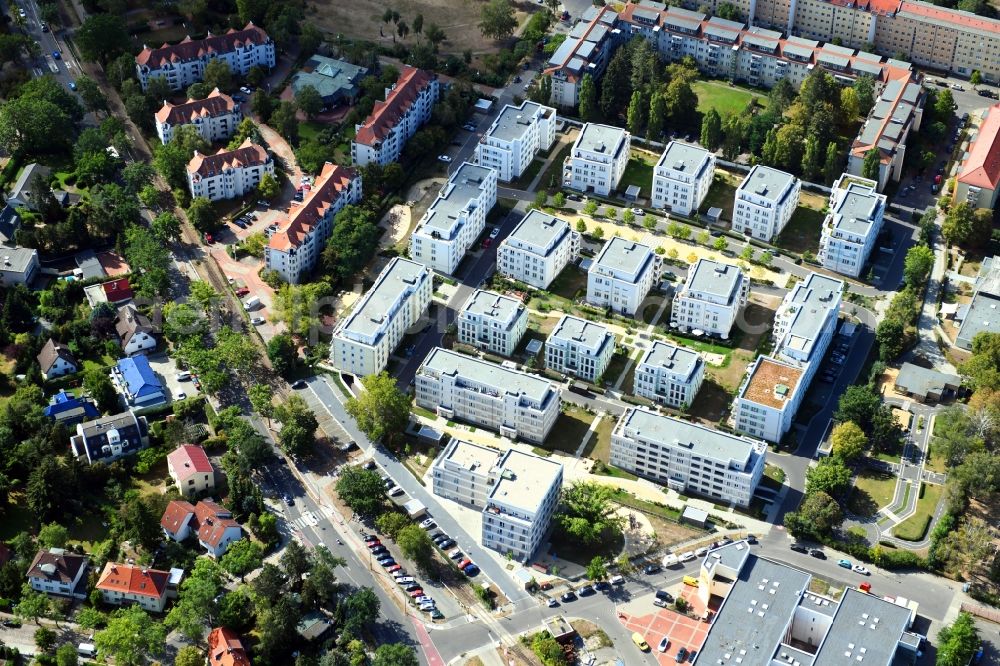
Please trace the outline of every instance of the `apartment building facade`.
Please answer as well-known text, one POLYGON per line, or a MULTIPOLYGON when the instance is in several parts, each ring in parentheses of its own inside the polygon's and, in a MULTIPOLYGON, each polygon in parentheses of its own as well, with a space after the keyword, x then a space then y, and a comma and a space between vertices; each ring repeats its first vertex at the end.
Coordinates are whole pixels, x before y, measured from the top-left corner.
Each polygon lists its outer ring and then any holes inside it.
POLYGON ((564 186, 583 192, 607 196, 616 188, 623 174, 630 157, 630 135, 625 129, 594 123, 586 123, 580 132, 564 165, 564 186))
POLYGON ((617 12, 610 6, 588 8, 573 28, 567 38, 557 49, 548 61, 544 74, 550 76, 552 81, 550 101, 554 106, 561 108, 576 108, 579 100, 579 88, 584 76, 589 74, 596 82, 603 74, 616 47, 628 36, 619 26, 617 12))
POLYGON ((599 324, 565 313, 547 339, 545 345, 546 368, 554 371, 574 376, 594 384, 603 375, 614 353, 615 347, 615 335, 607 328, 599 324))
POLYGON ((692 493, 742 507, 748 506, 763 474, 766 458, 767 444, 675 418, 644 408, 629 407, 619 419, 612 433, 610 464, 685 494, 692 493))
POLYGON ((169 143, 177 129, 184 126, 193 126, 201 137, 208 143, 212 143, 230 138, 243 118, 241 107, 228 95, 215 88, 206 98, 198 100, 192 98, 181 104, 173 104, 165 100, 163 106, 155 115, 155 124, 157 134, 163 144, 169 143))
POLYGON ((495 482, 498 463, 502 455, 501 451, 490 447, 452 438, 432 464, 432 492, 436 495, 470 507, 483 508, 495 482))
POLYGON ((909 133, 920 128, 926 95, 921 84, 913 78, 901 77, 888 80, 878 93, 875 104, 869 113, 858 135, 853 142, 849 153, 847 171, 853 176, 863 176, 865 156, 872 150, 878 150, 880 161, 877 190, 881 191, 891 181, 897 181, 901 178, 909 133))
POLYGON ((746 304, 749 294, 750 280, 737 266, 708 259, 699 259, 694 265, 689 267, 687 279, 676 293, 671 306, 671 324, 683 331, 699 331, 727 339, 740 312, 746 304))
POLYGON ((653 172, 651 204, 653 208, 660 209, 688 216, 697 211, 704 199, 713 180, 715 163, 715 155, 708 150, 689 144, 677 141, 670 141, 655 166, 653 172))
POLYGON ((507 104, 475 147, 474 159, 476 164, 496 170, 500 181, 509 182, 519 178, 529 166, 538 152, 548 150, 554 141, 557 121, 556 109, 526 100, 518 106, 507 104))
POLYGON ((456 270, 468 250, 483 231, 488 213, 495 206, 497 189, 497 171, 492 168, 480 166, 467 162, 461 165, 453 172, 436 199, 418 223, 410 238, 410 257, 438 272, 451 275, 456 270))
POLYGON ((705 361, 698 352, 666 342, 655 340, 642 354, 636 366, 633 390, 635 395, 649 399, 661 405, 684 411, 692 405, 700 389, 705 373, 705 361))
POLYGON ((954 197, 956 203, 964 201, 977 208, 994 209, 1000 199, 1000 102, 987 109, 970 146, 964 157, 956 182, 954 197))
POLYGON ((477 289, 461 309, 457 317, 458 341, 491 353, 507 356, 512 356, 521 339, 527 331, 528 317, 527 309, 521 301, 512 297, 481 289, 477 289))
POLYGON ((635 315, 639 310, 641 303, 660 277, 662 265, 660 257, 648 246, 619 237, 615 237, 606 243, 589 268, 588 275, 587 302, 595 306, 610 308, 618 313, 626 315, 635 315))
POLYGON ((737 189, 735 195, 732 230, 768 242, 780 234, 797 207, 802 182, 792 175, 763 165, 755 165, 737 189))
POLYGON ((876 181, 843 174, 832 187, 828 214, 823 223, 818 255, 821 265, 829 270, 856 278, 861 275, 882 228, 886 204, 886 196, 878 193, 876 181))
POLYGON ((267 269, 276 271, 282 279, 290 284, 297 284, 314 269, 333 230, 334 217, 346 206, 359 203, 362 196, 362 178, 360 173, 354 169, 333 164, 328 162, 323 167, 304 200, 296 206, 293 202, 288 219, 278 222, 279 228, 270 237, 264 251, 265 265, 267 269))
POLYGON ((398 160, 407 141, 430 119, 433 106, 439 96, 439 82, 436 75, 407 65, 403 69, 396 83, 385 91, 385 101, 376 102, 372 113, 361 123, 356 126, 356 135, 351 144, 352 160, 358 167, 373 164, 384 165, 398 160))
POLYGON ((517 225, 508 237, 499 244, 497 250, 497 269, 502 275, 540 289, 547 289, 549 285, 567 265, 577 259, 581 241, 580 234, 571 228, 569 222, 535 209, 528 212, 517 225))
POLYGON ((408 329, 416 324, 428 309, 432 294, 433 273, 425 265, 395 256, 379 275, 372 286, 355 305, 349 315, 341 319, 334 332, 331 347, 331 363, 340 371, 360 377, 376 374, 385 368, 390 355, 397 346, 408 329))
POLYGON ((753 362, 734 402, 732 419, 736 430, 773 443, 778 443, 789 429, 806 390, 802 385, 803 370, 795 365, 779 361, 774 358, 761 355, 753 362))
POLYGON ((206 65, 213 60, 225 61, 234 75, 245 76, 255 67, 273 68, 276 61, 275 43, 265 31, 249 22, 242 30, 231 29, 222 35, 213 35, 210 31, 204 39, 194 40, 189 36, 179 43, 172 45, 166 44, 157 48, 144 47, 136 57, 136 73, 144 91, 147 87, 152 78, 164 78, 172 90, 180 90, 203 80, 206 65))
POLYGON ((498 463, 496 477, 482 513, 482 545, 506 555, 520 562, 527 563, 537 550, 548 530, 557 505, 563 478, 562 465, 549 459, 509 448, 498 463))
POLYGON ((274 161, 263 146, 254 144, 249 138, 235 150, 221 149, 213 155, 204 155, 197 151, 187 167, 188 184, 192 197, 204 197, 212 201, 235 198, 249 194, 258 186, 264 174, 274 175, 274 161))
POLYGON ((415 376, 416 404, 450 420, 460 420, 497 432, 503 437, 537 443, 544 441, 559 414, 561 398, 558 388, 551 382, 524 372, 441 348, 435 348, 428 355, 415 376))

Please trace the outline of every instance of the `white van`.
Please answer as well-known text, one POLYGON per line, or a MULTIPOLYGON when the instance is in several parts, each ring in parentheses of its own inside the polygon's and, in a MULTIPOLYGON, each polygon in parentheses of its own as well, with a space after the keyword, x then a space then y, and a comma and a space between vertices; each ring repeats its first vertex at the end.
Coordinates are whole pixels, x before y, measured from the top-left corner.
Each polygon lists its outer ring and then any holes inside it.
POLYGON ((663 567, 671 567, 675 566, 679 563, 679 559, 677 555, 671 553, 666 555, 663 560, 663 567))
POLYGON ((255 296, 248 299, 244 303, 244 307, 246 311, 250 311, 260 306, 261 302, 259 298, 255 296))
POLYGON ((96 657, 97 652, 94 644, 88 643, 80 643, 78 646, 78 655, 84 657, 91 658, 96 657))
POLYGON ((621 575, 616 574, 611 577, 609 581, 612 585, 620 585, 625 583, 625 578, 621 575))

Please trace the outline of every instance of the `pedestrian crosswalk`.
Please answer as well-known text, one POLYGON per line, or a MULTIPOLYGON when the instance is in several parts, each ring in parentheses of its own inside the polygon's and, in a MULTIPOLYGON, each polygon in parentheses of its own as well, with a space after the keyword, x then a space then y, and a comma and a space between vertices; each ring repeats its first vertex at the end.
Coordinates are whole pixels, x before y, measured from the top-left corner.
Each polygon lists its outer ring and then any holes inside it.
POLYGON ((301 528, 310 527, 314 527, 319 524, 320 517, 313 511, 303 512, 301 516, 292 520, 291 523, 297 527, 301 528))

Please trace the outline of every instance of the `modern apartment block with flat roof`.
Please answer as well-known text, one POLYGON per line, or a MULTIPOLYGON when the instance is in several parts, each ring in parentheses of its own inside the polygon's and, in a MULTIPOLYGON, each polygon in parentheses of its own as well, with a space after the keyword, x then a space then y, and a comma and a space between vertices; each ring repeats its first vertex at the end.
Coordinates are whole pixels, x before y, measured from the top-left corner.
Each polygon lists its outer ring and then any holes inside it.
POLYGON ((571 228, 570 224, 566 221, 538 210, 530 210, 507 237, 497 247, 497 269, 500 274, 539 289, 547 289, 549 285, 568 264, 576 260, 580 249, 580 234, 571 228))
POLYGON ((956 182, 954 197, 956 203, 967 202, 974 207, 979 208, 994 209, 1000 199, 1000 102, 987 109, 978 128, 975 132, 969 149, 964 155, 956 182))
POLYGON ((661 274, 661 258, 648 246, 619 237, 613 237, 602 249, 592 263, 588 271, 587 302, 596 306, 610 308, 615 312, 626 315, 636 315, 641 304, 661 274))
POLYGON ((619 419, 612 433, 610 464, 665 485, 681 493, 695 493, 706 497, 744 507, 749 505, 764 470, 767 447, 765 443, 712 429, 698 424, 663 415, 645 408, 630 407, 619 419))
POLYGON ((812 574, 790 565, 764 558, 753 552, 745 541, 738 541, 710 550, 702 560, 695 589, 701 602, 718 608, 698 655, 698 664, 776 664, 830 666, 852 663, 867 666, 886 666, 915 663, 922 638, 910 631, 916 612, 903 597, 882 596, 847 587, 838 600, 812 591, 812 574))
POLYGON ((542 443, 554 424, 560 410, 560 393, 555 384, 531 374, 441 348, 434 348, 428 355, 418 370, 415 378, 416 404, 450 420, 459 420, 497 432, 503 437, 537 443, 542 443))
POLYGON ((882 228, 887 198, 877 192, 877 182, 844 173, 833 186, 830 198, 829 211, 823 223, 818 256, 821 265, 826 269, 852 277, 861 275, 882 228))
POLYGON ((611 6, 587 8, 568 36, 550 58, 544 73, 552 78, 551 104, 561 108, 569 108, 578 106, 580 85, 584 76, 589 75, 597 82, 603 73, 617 46, 621 44, 626 35, 619 27, 617 14, 611 6))
POLYGON ((705 370, 705 361, 698 352, 672 344, 656 340, 644 351, 637 364, 634 376, 634 395, 646 398, 665 406, 677 409, 685 409, 693 404, 704 378, 705 370))
POLYGON ((416 324, 429 307, 432 291, 433 273, 422 264, 395 256, 382 271, 371 288, 354 306, 349 315, 344 317, 334 331, 331 347, 331 362, 339 371, 362 377, 377 373, 384 369, 390 356, 408 329, 416 324))
POLYGON ((773 443, 779 442, 791 426, 806 390, 802 380, 804 370, 796 365, 776 360, 769 356, 759 356, 751 365, 734 402, 733 415, 736 430, 773 443))
POLYGON ((652 184, 651 207, 689 216, 699 208, 707 193, 714 177, 715 155, 709 151, 696 146, 672 140, 667 146, 654 168, 652 184))
POLYGON ((847 170, 851 175, 860 176, 864 173, 864 157, 872 150, 878 150, 880 161, 879 174, 877 180, 879 192, 891 181, 899 181, 903 168, 907 141, 910 132, 920 128, 926 95, 920 82, 914 78, 894 78, 887 81, 879 92, 875 103, 850 149, 847 170))
POLYGON ((496 170, 500 181, 509 182, 519 178, 529 166, 537 153, 549 149, 555 138, 557 117, 555 109, 525 100, 520 106, 506 105, 480 140, 475 149, 475 163, 496 170))
POLYGON ((486 500, 496 480, 496 472, 502 452, 497 449, 452 438, 432 465, 432 490, 435 495, 446 498, 467 506, 482 508, 486 506, 486 500))
POLYGON ((626 130, 616 127, 594 123, 587 123, 582 128, 564 164, 564 186, 583 192, 607 196, 616 188, 624 172, 630 156, 630 146, 631 136, 626 130))
POLYGON ((956 346, 966 350, 971 350, 974 338, 981 333, 1000 333, 1000 260, 996 257, 987 257, 982 263, 974 285, 973 301, 960 307, 956 315, 956 323, 960 326, 956 339, 956 346))
POLYGON ((750 280, 737 266, 708 259, 699 259, 693 266, 689 267, 687 279, 675 294, 671 309, 671 327, 675 326, 685 332, 698 331, 727 339, 734 323, 748 299, 750 280))
POLYGON ((563 316, 546 340, 545 349, 546 367, 553 371, 574 376, 592 383, 603 375, 614 353, 615 347, 615 335, 604 326, 570 315, 563 316))
POLYGON ((762 165, 755 165, 736 190, 732 226, 733 230, 763 241, 769 242, 779 234, 791 218, 798 204, 801 185, 801 181, 790 174, 762 165))
POLYGON ((436 199, 418 223, 410 238, 410 257, 441 273, 452 274, 457 268, 468 250, 483 231, 488 213, 495 206, 497 187, 497 172, 493 169, 465 162, 453 172, 436 199))
POLYGON ((482 545, 525 563, 535 554, 548 530, 557 505, 562 485, 563 471, 562 465, 549 459, 510 448, 498 462, 495 482, 487 498, 482 517, 482 545))
POLYGON ((385 88, 385 101, 376 102, 372 112, 364 121, 356 126, 356 134, 351 144, 352 160, 357 166, 365 166, 372 163, 384 165, 398 160, 407 141, 430 119, 433 106, 439 96, 439 82, 436 75, 408 65, 403 68, 398 80, 389 88, 385 88))
POLYGON ((494 292, 477 289, 458 313, 457 324, 459 342, 493 353, 505 356, 511 356, 527 329, 528 317, 527 309, 521 300, 494 292))

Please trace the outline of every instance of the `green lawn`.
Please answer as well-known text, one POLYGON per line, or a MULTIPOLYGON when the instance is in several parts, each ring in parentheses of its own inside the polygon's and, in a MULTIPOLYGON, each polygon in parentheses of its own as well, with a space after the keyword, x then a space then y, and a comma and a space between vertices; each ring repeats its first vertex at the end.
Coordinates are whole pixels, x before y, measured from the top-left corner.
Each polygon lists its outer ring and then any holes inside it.
POLYGON ((786 226, 776 239, 774 243, 777 247, 801 254, 807 250, 815 254, 818 252, 823 222, 825 218, 825 212, 808 207, 799 205, 786 226))
POLYGON ((558 296, 574 302, 578 297, 586 296, 588 275, 574 264, 570 264, 565 267, 549 286, 548 291, 558 296))
MULTIPOLYGON (((609 462, 611 438, 614 427, 616 423, 616 419, 610 416, 605 416, 599 423, 595 431, 583 453, 584 457, 588 457, 605 463, 609 462)), ((621 474, 627 474, 625 471, 621 474)))
POLYGON ((742 179, 717 170, 712 184, 699 211, 705 213, 714 206, 723 210, 720 221, 732 221, 735 192, 742 179))
POLYGON ((893 531, 893 535, 897 538, 909 541, 921 541, 926 534, 935 510, 943 492, 943 486, 926 484, 922 484, 921 490, 922 494, 917 502, 916 513, 896 526, 893 531))
POLYGON ((627 188, 631 185, 636 185, 640 187, 640 197, 645 198, 649 198, 651 194, 650 190, 652 182, 655 162, 644 156, 633 155, 628 163, 618 186, 618 190, 624 193, 627 188))
POLYGON ((540 159, 534 159, 518 179, 516 179, 515 184, 519 189, 527 189, 530 185, 535 177, 539 172, 544 164, 544 161, 540 159))
POLYGON ((539 187, 548 188, 553 192, 558 191, 561 187, 563 179, 563 173, 564 161, 570 154, 572 150, 572 143, 560 149, 544 173, 539 183, 539 187))
POLYGON ((767 98, 759 93, 723 82, 703 80, 692 83, 692 87, 698 98, 698 112, 703 113, 714 107, 723 117, 731 113, 739 113, 743 111, 751 99, 757 99, 759 104, 766 106, 767 98))
POLYGON ((575 454, 595 417, 578 407, 571 406, 559 415, 549 435, 543 444, 544 448, 554 451, 560 451, 571 454, 575 454))
POLYGON ((307 121, 299 123, 299 136, 302 141, 310 141, 315 140, 318 134, 322 131, 329 128, 330 126, 326 124, 313 121, 307 121))
POLYGON ((936 451, 932 440, 929 449, 930 449, 925 462, 925 469, 938 473, 947 473, 947 467, 945 457, 936 451))
POLYGON ((857 475, 854 486, 848 499, 848 508, 858 516, 872 516, 876 514, 879 508, 885 507, 891 503, 894 495, 896 480, 896 475, 870 470, 865 470, 857 475))

